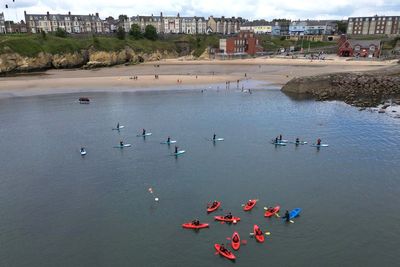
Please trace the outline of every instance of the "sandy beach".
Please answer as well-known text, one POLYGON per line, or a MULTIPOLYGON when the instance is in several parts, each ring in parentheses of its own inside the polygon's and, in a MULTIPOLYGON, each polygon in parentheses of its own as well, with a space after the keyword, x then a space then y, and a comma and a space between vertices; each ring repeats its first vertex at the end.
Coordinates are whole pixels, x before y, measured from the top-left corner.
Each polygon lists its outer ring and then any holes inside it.
POLYGON ((273 84, 280 88, 284 84, 292 78, 320 74, 343 72, 376 70, 395 64, 395 61, 348 61, 342 58, 332 56, 324 60, 318 60, 283 58, 259 58, 253 59, 188 61, 180 59, 172 59, 146 63, 132 66, 119 66, 88 70, 77 69, 59 70, 49 70, 44 72, 0 78, 0 96, 5 97, 74 92, 111 91, 121 90, 125 91, 134 90, 144 90, 149 88, 168 89, 183 89, 189 85, 223 84, 227 81, 231 81, 231 88, 237 86, 237 80, 242 81, 248 79, 263 81, 273 84), (138 79, 132 79, 136 75, 138 79), (154 76, 159 75, 157 80, 154 76))

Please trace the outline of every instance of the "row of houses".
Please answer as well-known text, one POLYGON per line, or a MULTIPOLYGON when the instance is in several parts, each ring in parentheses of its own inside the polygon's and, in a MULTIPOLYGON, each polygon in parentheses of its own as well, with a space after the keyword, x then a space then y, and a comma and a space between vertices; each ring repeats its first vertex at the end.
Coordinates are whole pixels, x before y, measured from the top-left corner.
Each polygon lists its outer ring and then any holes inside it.
POLYGON ((4 33, 2 34, 6 33, 5 23, 4 14, 5 13, 0 13, 0 34, 1 34, 4 33))
POLYGON ((258 20, 260 21, 247 22, 243 24, 240 28, 242 30, 250 30, 256 33, 260 34, 283 35, 335 35, 338 31, 338 25, 335 21, 323 20, 308 20, 300 21, 278 20, 270 22, 263 20, 258 20))

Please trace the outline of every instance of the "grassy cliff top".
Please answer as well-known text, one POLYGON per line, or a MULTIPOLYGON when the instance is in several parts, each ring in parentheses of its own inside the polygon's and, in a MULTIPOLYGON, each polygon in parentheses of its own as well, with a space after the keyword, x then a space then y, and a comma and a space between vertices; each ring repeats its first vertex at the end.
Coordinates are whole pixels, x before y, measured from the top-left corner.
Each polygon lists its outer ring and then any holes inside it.
POLYGON ((93 48, 100 51, 117 51, 129 47, 138 52, 143 52, 150 53, 156 51, 180 51, 175 42, 185 42, 191 52, 192 50, 195 56, 200 56, 208 46, 218 47, 218 43, 219 37, 215 36, 205 36, 175 35, 162 40, 153 41, 146 39, 134 39, 127 35, 125 39, 121 40, 113 36, 86 36, 70 35, 64 38, 58 37, 52 34, 47 34, 43 36, 40 34, 15 34, 11 35, 0 35, 0 54, 10 52, 14 52, 24 56, 35 56, 41 52, 45 52, 53 54, 71 53, 79 51, 83 49, 93 48))

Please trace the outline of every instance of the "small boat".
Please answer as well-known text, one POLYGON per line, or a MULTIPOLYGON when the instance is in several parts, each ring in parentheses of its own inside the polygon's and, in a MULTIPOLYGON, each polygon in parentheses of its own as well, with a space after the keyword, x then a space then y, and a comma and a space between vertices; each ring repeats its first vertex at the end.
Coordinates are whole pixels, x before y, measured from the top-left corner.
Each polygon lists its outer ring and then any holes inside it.
POLYGON ((90 99, 87 97, 80 97, 79 99, 79 103, 82 104, 89 104, 90 103, 90 99))

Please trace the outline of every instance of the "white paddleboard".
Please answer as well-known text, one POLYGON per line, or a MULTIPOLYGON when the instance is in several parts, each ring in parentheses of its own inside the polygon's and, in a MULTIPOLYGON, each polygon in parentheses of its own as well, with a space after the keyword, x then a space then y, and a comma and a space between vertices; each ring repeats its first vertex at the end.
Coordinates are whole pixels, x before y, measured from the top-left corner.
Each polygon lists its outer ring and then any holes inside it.
POLYGON ((186 152, 185 150, 181 150, 176 153, 171 154, 174 156, 176 156, 180 155, 186 152))
POLYGON ((145 135, 141 134, 137 135, 137 137, 143 137, 152 135, 152 133, 148 133, 144 134, 145 135))
POLYGON ((330 145, 328 144, 323 144, 319 145, 315 144, 310 145, 313 147, 327 147, 330 145))
POLYGON ((167 141, 161 142, 161 144, 173 144, 177 142, 176 140, 170 140, 169 142, 167 141))
POLYGON ((216 141, 224 141, 224 138, 217 138, 215 139, 210 140, 215 142, 216 141))
POLYGON ((125 144, 122 146, 118 145, 120 146, 114 146, 114 148, 118 148, 131 147, 131 144, 125 144))
POLYGON ((126 126, 122 126, 122 125, 118 128, 112 128, 112 130, 120 130, 124 128, 126 126))

